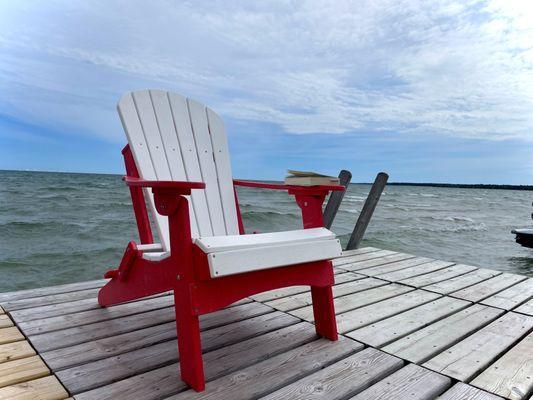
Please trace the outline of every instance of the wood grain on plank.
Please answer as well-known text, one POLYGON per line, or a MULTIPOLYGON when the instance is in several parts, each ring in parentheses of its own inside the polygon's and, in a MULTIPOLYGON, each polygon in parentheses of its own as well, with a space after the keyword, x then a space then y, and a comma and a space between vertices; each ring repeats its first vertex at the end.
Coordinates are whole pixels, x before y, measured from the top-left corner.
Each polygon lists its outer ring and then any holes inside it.
POLYGON ((13 326, 14 327, 0 328, 0 344, 10 343, 15 341, 24 340, 24 337, 17 327, 13 326))
POLYGON ((60 400, 68 398, 68 394, 56 377, 51 376, 44 377, 0 388, 0 400, 60 400))
POLYGON ((416 363, 420 363, 425 361, 461 340, 471 333, 483 327, 495 319, 504 312, 501 310, 476 304, 467 308, 408 335, 384 347, 383 350, 406 360, 416 363))
MULTIPOLYGON (((173 321, 175 320, 175 312, 173 307, 169 307, 145 313, 130 315, 126 317, 112 319, 86 325, 76 326, 72 328, 49 332, 45 334, 30 336, 30 340, 32 344, 39 352, 43 352, 69 346, 102 338, 109 337, 155 325, 173 321)), ((271 307, 258 303, 254 302, 228 308, 212 313, 201 316, 200 321, 202 329, 207 329, 256 316, 269 313, 273 311, 271 307)))
POLYGON ((450 296, 455 297, 474 302, 478 302, 490 296, 527 279, 525 276, 507 273, 503 273, 499 275, 469 287, 450 293, 450 296))
POLYGON ((348 332, 394 315, 431 301, 441 296, 437 294, 420 290, 416 290, 404 294, 344 313, 337 316, 338 330, 342 333, 348 332))
MULTIPOLYGON (((337 297, 359 292, 365 290, 380 286, 388 285, 388 282, 372 278, 365 278, 354 281, 337 284, 333 287, 333 293, 334 297, 337 297)), ((265 304, 282 311, 287 311, 307 306, 312 305, 312 301, 310 292, 307 292, 296 295, 278 299, 265 303, 265 304)))
MULTIPOLYGON (((340 337, 338 342, 332 342, 323 338, 278 355, 256 364, 207 383, 205 393, 201 398, 208 399, 230 399, 234 400, 256 398, 266 395, 294 381, 321 369, 361 349, 361 345, 351 340, 340 337)), ((173 400, 184 399, 194 399, 199 396, 196 392, 189 390, 168 398, 173 400)))
POLYGON ((454 264, 454 263, 443 261, 434 261, 425 263, 395 271, 383 273, 384 274, 374 275, 378 278, 383 279, 390 281, 395 282, 405 279, 441 270, 454 264))
POLYGON ((392 263, 409 259, 416 257, 413 255, 403 253, 399 253, 374 259, 344 264, 342 268, 349 271, 354 271, 366 268, 374 267, 392 263))
POLYGON ((502 398, 498 396, 485 392, 479 389, 469 385, 462 382, 457 382, 453 387, 448 390, 437 399, 442 400, 502 400, 502 398))
POLYGON ((9 316, 5 314, 1 314, 3 315, 0 315, 0 328, 4 328, 8 327, 13 326, 13 323, 9 316))
MULTIPOLYGON (((239 370, 248 366, 316 340, 314 326, 308 323, 304 322, 282 329, 206 353, 203 355, 206 380, 209 381, 239 370)), ((180 371, 179 364, 175 363, 170 365, 132 376, 128 378, 85 392, 76 395, 76 400, 113 400, 139 398, 146 400, 160 399, 188 388, 179 378, 180 371)))
POLYGON ((508 349, 517 340, 531 329, 533 328, 533 317, 511 312, 509 312, 470 336, 424 363, 427 368, 464 382, 468 381, 494 361, 497 356, 508 349))
MULTIPOLYGON (((123 334, 46 352, 40 353, 46 363, 55 371, 69 367, 84 364, 157 344, 169 340, 169 351, 174 354, 176 345, 176 325, 174 321, 123 334)), ((212 348, 230 344, 236 340, 240 340, 282 328, 299 322, 298 318, 279 312, 272 312, 229 324, 202 332, 203 351, 208 351, 212 348)))
POLYGON ((15 300, 9 299, 1 303, 5 310, 10 312, 16 310, 40 306, 69 302, 71 301, 96 297, 100 288, 89 289, 59 294, 53 294, 45 296, 15 300))
POLYGON ((346 333, 347 336, 366 344, 376 347, 380 347, 391 342, 420 329, 440 319, 448 316, 458 311, 467 307, 470 303, 462 300, 445 297, 443 297, 380 321, 371 324, 351 332, 346 333))
POLYGON ((485 299, 481 303, 491 306, 501 308, 507 310, 511 310, 526 301, 533 297, 533 279, 527 279, 485 299))
MULTIPOLYGON (((337 314, 339 314, 386 299, 408 292, 414 289, 403 285, 391 284, 374 288, 348 295, 335 298, 334 300, 335 310, 337 314)), ((314 319, 312 306, 308 306, 289 311, 291 314, 308 321, 313 321, 314 319)))
POLYGON ((102 287, 109 280, 103 279, 99 280, 96 280, 53 286, 9 292, 0 293, 0 303, 3 303, 8 300, 10 301, 24 299, 54 295, 63 293, 74 292, 82 290, 102 287))
POLYGON ((472 381, 471 384, 492 393, 511 399, 525 399, 528 394, 533 390, 533 333, 522 340, 472 381))
MULTIPOLYGON (((281 288, 251 296, 252 299, 259 302, 264 302, 264 303, 278 299, 303 293, 310 291, 309 286, 291 286, 293 287, 281 288)), ((366 276, 349 272, 342 272, 335 275, 335 284, 338 284, 346 282, 353 281, 360 279, 366 278, 366 276)))
POLYGON ((0 387, 7 386, 49 375, 50 371, 39 356, 36 355, 25 358, 10 361, 0 364, 0 387))
POLYGON ((417 276, 404 279, 399 281, 400 283, 419 288, 432 284, 447 280, 462 275, 466 273, 471 272, 477 269, 477 267, 467 265, 457 264, 446 268, 432 272, 417 276))
POLYGON ((360 392, 376 382, 384 378, 403 366, 403 362, 399 359, 377 350, 368 348, 341 360, 323 369, 305 377, 262 398, 266 400, 276 400, 289 399, 293 400, 324 399, 332 400, 339 399, 344 399, 360 392))
POLYGON ((380 381, 361 393, 353 397, 354 400, 378 400, 401 399, 424 400, 432 400, 447 389, 452 384, 449 378, 433 372, 414 364, 410 364, 380 381))
POLYGON ((21 340, 15 342, 3 344, 0 345, 0 363, 2 363, 13 360, 28 357, 36 354, 34 350, 29 343, 25 340, 21 340))
POLYGON ((357 274, 358 273, 369 276, 376 276, 385 273, 396 271, 434 261, 434 260, 429 258, 423 257, 416 257, 400 261, 377 266, 370 267, 357 270, 357 274))
POLYGON ((22 331, 28 336, 70 328, 83 325, 125 317, 167 307, 172 307, 174 304, 173 296, 163 296, 161 297, 151 298, 104 308, 93 309, 86 311, 77 312, 73 314, 62 315, 24 322, 19 322, 15 320, 22 331))
POLYGON ((425 286, 423 290, 427 290, 443 294, 446 294, 463 289, 501 274, 501 272, 488 269, 478 269, 471 272, 443 281, 433 284, 425 286))
POLYGON ((379 251, 364 253, 366 254, 361 254, 344 258, 336 259, 333 261, 333 265, 337 267, 345 268, 345 265, 350 264, 357 262, 374 259, 380 258, 385 256, 397 254, 397 253, 393 251, 383 250, 377 250, 379 251))

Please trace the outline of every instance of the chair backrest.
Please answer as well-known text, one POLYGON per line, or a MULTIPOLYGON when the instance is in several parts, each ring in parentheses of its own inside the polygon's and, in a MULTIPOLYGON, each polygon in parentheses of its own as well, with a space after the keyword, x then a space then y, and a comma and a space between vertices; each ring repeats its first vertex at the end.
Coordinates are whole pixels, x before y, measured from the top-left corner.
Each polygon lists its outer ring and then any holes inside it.
MULTIPOLYGON (((157 90, 143 90, 124 94, 118 104, 118 110, 140 177, 147 180, 204 181, 207 187, 203 190, 193 190, 190 199, 190 208, 191 231, 193 237, 239 234, 238 221, 229 154, 226 135, 222 120, 214 111, 195 101, 174 93, 157 90)), ((167 218, 158 214, 155 209, 152 192, 147 188, 144 195, 148 200, 161 242, 166 251, 170 249, 168 223, 167 218)))

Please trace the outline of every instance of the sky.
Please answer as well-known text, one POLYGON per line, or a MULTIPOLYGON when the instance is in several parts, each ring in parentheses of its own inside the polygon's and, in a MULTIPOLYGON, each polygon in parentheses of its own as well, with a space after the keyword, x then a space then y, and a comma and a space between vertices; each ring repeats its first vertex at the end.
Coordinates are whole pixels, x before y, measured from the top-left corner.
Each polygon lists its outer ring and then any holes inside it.
POLYGON ((391 181, 427 182, 533 184, 533 0, 491 0, 439 1, 401 0, 343 1, 150 1, 84 0, 52 1, 0 0, 0 169, 117 173, 124 172, 120 151, 126 141, 115 107, 123 92, 147 88, 175 91, 197 100, 216 110, 225 120, 235 178, 282 180, 288 168, 335 174, 342 168, 352 171, 354 182, 370 182, 380 170, 389 173, 391 181))

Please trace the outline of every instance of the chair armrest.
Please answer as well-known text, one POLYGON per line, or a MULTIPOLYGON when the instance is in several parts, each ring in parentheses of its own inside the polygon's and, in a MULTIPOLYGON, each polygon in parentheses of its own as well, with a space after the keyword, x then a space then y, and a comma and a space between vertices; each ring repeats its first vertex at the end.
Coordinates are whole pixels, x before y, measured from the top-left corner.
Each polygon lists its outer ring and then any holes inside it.
POLYGON ((153 189, 168 189, 173 190, 181 194, 181 193, 188 194, 191 189, 204 189, 206 186, 204 182, 171 181, 154 181, 144 180, 140 178, 132 177, 128 176, 124 176, 123 179, 128 186, 137 187, 149 187, 153 189))
POLYGON ((257 182, 251 181, 237 180, 233 180, 235 186, 251 187, 256 188, 268 189, 275 190, 287 190, 291 194, 305 194, 309 195, 326 193, 330 191, 345 191, 345 187, 341 185, 317 185, 313 186, 295 185, 278 184, 257 182))

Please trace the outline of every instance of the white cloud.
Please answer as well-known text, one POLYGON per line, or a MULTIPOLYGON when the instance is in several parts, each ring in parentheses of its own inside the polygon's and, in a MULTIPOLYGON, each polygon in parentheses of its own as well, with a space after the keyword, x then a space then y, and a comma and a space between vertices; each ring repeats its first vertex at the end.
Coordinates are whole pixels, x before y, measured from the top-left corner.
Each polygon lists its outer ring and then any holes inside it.
POLYGON ((329 133, 393 131, 488 139, 533 138, 533 3, 525 1, 495 0, 445 1, 388 1, 358 2, 352 1, 246 2, 228 1, 175 3, 161 0, 152 2, 124 1, 34 3, 21 1, 0 3, 0 71, 5 78, 0 83, 0 104, 2 111, 14 117, 105 137, 122 138, 114 114, 114 104, 121 92, 148 86, 175 89, 209 104, 225 116, 239 120, 275 123, 288 133, 329 133))

